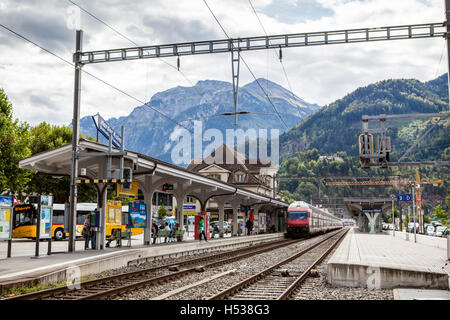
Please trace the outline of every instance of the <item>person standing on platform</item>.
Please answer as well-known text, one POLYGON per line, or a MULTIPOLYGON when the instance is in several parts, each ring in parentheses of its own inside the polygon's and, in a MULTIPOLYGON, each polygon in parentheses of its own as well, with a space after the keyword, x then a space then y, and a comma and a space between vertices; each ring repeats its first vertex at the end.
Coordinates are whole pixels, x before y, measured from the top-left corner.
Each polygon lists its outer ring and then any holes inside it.
POLYGON ((213 230, 212 233, 211 238, 215 238, 215 234, 218 233, 219 233, 219 231, 218 222, 214 223, 212 230, 213 230))
POLYGON ((165 244, 167 241, 167 237, 168 235, 170 238, 171 232, 171 231, 168 223, 166 221, 164 225, 164 230, 167 231, 167 235, 165 238, 165 244))
MULTIPOLYGON (((92 249, 96 249, 96 234, 97 234, 95 225, 94 224, 93 226, 91 222, 91 240, 92 249)), ((97 210, 99 209, 97 207, 94 211, 95 216, 95 220, 96 222, 98 218, 100 214, 101 213, 97 210)))
POLYGON ((253 222, 249 219, 251 218, 249 218, 246 223, 247 233, 247 235, 250 235, 253 227, 253 222))
POLYGON ((86 216, 84 223, 83 229, 82 230, 82 234, 85 239, 85 249, 86 251, 89 247, 89 243, 91 235, 91 215, 89 212, 86 216))
POLYGON ((154 220, 152 223, 152 232, 153 244, 157 243, 156 242, 158 230, 158 227, 154 220))
POLYGON ((202 235, 203 235, 206 243, 207 241, 205 230, 205 225, 203 217, 200 217, 199 224, 198 222, 198 227, 199 239, 201 243, 202 235))

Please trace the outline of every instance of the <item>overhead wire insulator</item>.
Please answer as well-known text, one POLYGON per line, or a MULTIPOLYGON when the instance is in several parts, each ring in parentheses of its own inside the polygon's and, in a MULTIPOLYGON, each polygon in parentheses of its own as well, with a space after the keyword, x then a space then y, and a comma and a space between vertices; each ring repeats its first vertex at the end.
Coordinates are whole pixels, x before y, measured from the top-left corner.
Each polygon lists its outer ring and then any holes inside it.
POLYGON ((279 59, 281 63, 282 60, 282 50, 280 45, 279 52, 279 59))
POLYGON ((178 55, 177 57, 177 66, 178 72, 180 69, 180 59, 178 55))

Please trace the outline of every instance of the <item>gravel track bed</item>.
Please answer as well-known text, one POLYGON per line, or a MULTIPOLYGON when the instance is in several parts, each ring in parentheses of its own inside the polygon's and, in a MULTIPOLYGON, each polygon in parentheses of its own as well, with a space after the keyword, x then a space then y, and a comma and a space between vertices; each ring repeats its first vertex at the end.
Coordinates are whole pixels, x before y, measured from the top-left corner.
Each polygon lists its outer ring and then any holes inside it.
POLYGON ((394 299, 392 290, 382 289, 352 288, 343 287, 341 288, 332 286, 326 282, 327 278, 327 265, 328 261, 332 256, 338 247, 335 247, 330 253, 316 268, 320 276, 316 277, 309 277, 305 280, 300 289, 299 289, 289 298, 292 300, 392 300, 394 299))
MULTIPOLYGON (((180 257, 167 257, 160 259, 147 262, 137 265, 133 265, 115 269, 108 270, 98 274, 92 275, 92 277, 99 278, 132 272, 165 265, 169 263, 174 264, 179 263, 196 258, 200 259, 201 258, 209 256, 219 253, 232 252, 237 249, 231 250, 219 250, 215 252, 198 253, 194 253, 189 255, 187 255, 180 257)), ((243 247, 238 249, 245 248, 243 247)))
POLYGON ((205 270, 205 272, 190 274, 180 279, 174 280, 169 283, 149 286, 120 296, 115 299, 124 300, 147 300, 156 297, 173 290, 205 279, 217 274, 234 269, 237 271, 227 275, 169 297, 168 300, 178 300, 182 299, 191 300, 200 300, 205 299, 258 272, 293 254, 303 248, 319 241, 329 235, 322 235, 302 242, 247 258, 242 260, 225 265, 205 270))

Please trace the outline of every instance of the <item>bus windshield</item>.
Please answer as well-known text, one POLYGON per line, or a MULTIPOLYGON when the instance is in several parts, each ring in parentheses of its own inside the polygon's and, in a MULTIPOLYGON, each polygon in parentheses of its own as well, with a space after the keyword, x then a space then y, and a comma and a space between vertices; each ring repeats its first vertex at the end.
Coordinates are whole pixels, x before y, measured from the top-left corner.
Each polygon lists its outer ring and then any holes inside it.
POLYGON ((307 218, 308 218, 308 212, 304 211, 292 211, 288 212, 288 218, 291 219, 299 219, 303 220, 307 218))

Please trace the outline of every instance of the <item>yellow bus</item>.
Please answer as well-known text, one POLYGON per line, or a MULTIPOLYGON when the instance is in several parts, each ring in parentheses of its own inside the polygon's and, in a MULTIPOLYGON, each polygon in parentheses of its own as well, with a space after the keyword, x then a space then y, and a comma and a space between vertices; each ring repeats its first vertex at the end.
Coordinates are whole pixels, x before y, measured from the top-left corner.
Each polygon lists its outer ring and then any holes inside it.
MULTIPOLYGON (((13 238, 31 238, 36 239, 37 204, 27 204, 25 205, 18 205, 14 207, 13 222, 13 238)), ((125 232, 126 225, 122 224, 123 216, 124 214, 128 214, 128 206, 121 206, 120 201, 108 201, 107 205, 106 230, 106 236, 109 237, 114 229, 120 229, 125 232)), ((68 233, 64 233, 64 204, 53 204, 52 231, 52 235, 55 240, 61 240, 68 236, 68 233)), ((85 219, 87 214, 94 211, 97 207, 97 203, 77 203, 77 215, 76 236, 81 237, 85 219)), ((142 228, 131 228, 132 235, 137 235, 142 234, 143 230, 142 228)))

